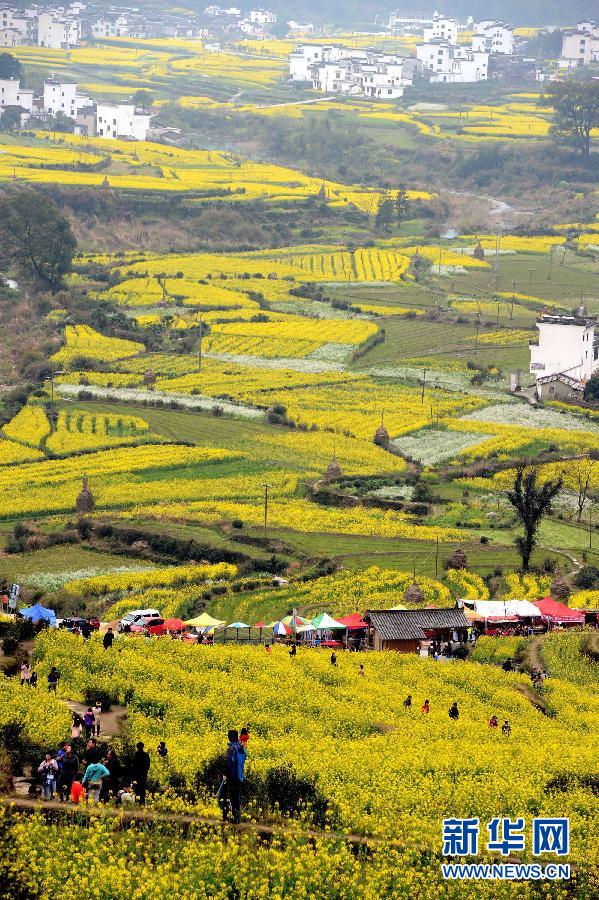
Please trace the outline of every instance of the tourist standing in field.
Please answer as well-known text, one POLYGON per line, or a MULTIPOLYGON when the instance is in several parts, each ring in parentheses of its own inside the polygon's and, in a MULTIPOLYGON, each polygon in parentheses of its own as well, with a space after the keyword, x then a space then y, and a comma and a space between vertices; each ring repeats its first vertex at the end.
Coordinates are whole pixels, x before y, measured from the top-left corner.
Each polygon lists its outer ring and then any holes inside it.
POLYGON ((457 702, 454 702, 450 708, 448 713, 450 718, 457 721, 459 718, 459 711, 457 702))
POLYGON ((72 741, 77 741, 81 738, 83 725, 80 715, 76 712, 73 712, 73 720, 71 728, 71 737, 72 741))
POLYGON ((421 712, 424 714, 428 714, 430 711, 430 703, 428 698, 424 702, 423 706, 421 708, 421 712))
POLYGON ((114 635, 113 631, 111 627, 109 627, 103 637, 103 644, 104 650, 108 650, 112 647, 114 640, 114 635))
POLYGON ((511 734, 511 727, 509 724, 508 720, 505 720, 502 726, 502 734, 508 738, 511 734))
POLYGON ((161 740, 157 747, 157 752, 159 757, 163 760, 167 758, 168 754, 168 749, 164 741, 165 740, 161 740))
POLYGON ((410 710, 412 707, 412 696, 410 693, 403 702, 403 705, 406 710, 410 710))
POLYGON ((56 694, 57 689, 57 685, 60 678, 60 674, 56 667, 52 666, 50 671, 47 677, 48 691, 56 694))
POLYGON ((109 776, 103 781, 100 799, 104 802, 108 801, 110 794, 117 797, 122 768, 119 758, 114 750, 111 747, 104 762, 105 767, 109 772, 109 776))
POLYGON ((488 727, 491 729, 495 729, 498 728, 498 720, 497 715, 493 714, 490 719, 488 723, 488 727))
POLYGON ((136 791, 140 804, 144 806, 146 798, 148 774, 150 767, 150 755, 145 751, 143 742, 138 742, 136 751, 133 757, 131 769, 132 779, 136 785, 136 791))
POLYGON ((22 687, 25 684, 29 684, 31 677, 31 671, 29 666, 27 663, 23 663, 20 668, 20 683, 22 687))
POLYGON ((91 707, 88 707, 87 711, 83 714, 83 723, 85 730, 86 737, 89 739, 94 735, 95 731, 95 717, 91 707))
POLYGON ((101 762, 95 762, 88 765, 85 772, 82 783, 87 789, 88 796, 88 800, 91 799, 96 806, 99 802, 103 779, 110 776, 109 770, 101 762))
POLYGON ((95 720, 94 729, 92 733, 99 737, 101 728, 101 714, 102 712, 100 700, 96 700, 95 704, 92 708, 92 712, 95 720))
POLYGON ((61 762, 60 783, 59 787, 60 791, 61 799, 66 802, 70 796, 73 783, 76 779, 79 768, 79 760, 77 755, 71 745, 67 745, 66 750, 61 762))
POLYGON ((38 768, 38 772, 41 777, 43 788, 44 799, 49 800, 53 800, 56 789, 56 784, 58 772, 58 764, 55 758, 50 753, 46 753, 45 757, 38 768))
POLYGON ((232 728, 228 733, 228 745, 225 757, 225 762, 222 781, 219 790, 219 801, 223 814, 223 820, 227 822, 230 810, 233 823, 238 824, 241 820, 241 786, 244 780, 244 769, 247 755, 245 745, 240 741, 238 731, 232 728))
POLYGON ((331 665, 335 667, 337 666, 337 657, 335 652, 333 651, 331 654, 330 661, 331 665))

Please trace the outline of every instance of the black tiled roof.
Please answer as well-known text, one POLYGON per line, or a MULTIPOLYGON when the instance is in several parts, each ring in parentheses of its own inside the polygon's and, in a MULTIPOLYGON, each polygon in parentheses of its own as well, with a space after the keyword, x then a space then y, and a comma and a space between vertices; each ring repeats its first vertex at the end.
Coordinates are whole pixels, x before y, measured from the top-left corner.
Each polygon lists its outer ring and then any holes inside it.
POLYGON ((365 617, 372 625, 379 634, 382 640, 425 640, 425 631, 442 628, 460 629, 469 627, 469 623, 460 609, 447 609, 389 610, 369 610, 365 613, 365 617))

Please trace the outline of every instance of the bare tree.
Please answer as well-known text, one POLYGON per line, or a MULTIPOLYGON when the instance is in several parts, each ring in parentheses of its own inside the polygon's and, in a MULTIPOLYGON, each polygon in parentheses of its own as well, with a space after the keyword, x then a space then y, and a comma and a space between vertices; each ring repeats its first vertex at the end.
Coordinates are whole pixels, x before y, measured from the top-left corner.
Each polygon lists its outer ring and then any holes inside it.
POLYGON ((595 461, 584 457, 569 464, 569 469, 572 474, 577 494, 577 520, 580 524, 587 499, 593 473, 595 461))
POLYGON ((506 492, 507 499, 514 508, 524 529, 524 536, 516 538, 516 544, 522 557, 522 566, 524 570, 528 570, 532 553, 536 544, 536 538, 538 529, 543 516, 550 511, 552 501, 562 488, 563 479, 549 480, 542 483, 538 483, 539 467, 520 463, 516 469, 516 475, 512 489, 506 492))

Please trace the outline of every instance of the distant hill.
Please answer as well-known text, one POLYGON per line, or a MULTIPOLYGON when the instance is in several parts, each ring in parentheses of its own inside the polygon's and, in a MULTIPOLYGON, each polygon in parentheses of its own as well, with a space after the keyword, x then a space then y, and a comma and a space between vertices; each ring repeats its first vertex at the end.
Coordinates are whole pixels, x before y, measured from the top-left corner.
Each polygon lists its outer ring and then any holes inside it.
POLYGON ((379 22, 384 22, 390 11, 400 8, 405 14, 431 14, 434 8, 445 14, 463 17, 471 15, 478 19, 498 18, 516 25, 573 24, 584 18, 599 18, 598 0, 569 0, 568 4, 560 0, 438 0, 412 0, 394 3, 387 0, 328 0, 324 3, 318 0, 271 0, 265 6, 287 18, 337 24, 360 24, 373 23, 377 17, 379 22))

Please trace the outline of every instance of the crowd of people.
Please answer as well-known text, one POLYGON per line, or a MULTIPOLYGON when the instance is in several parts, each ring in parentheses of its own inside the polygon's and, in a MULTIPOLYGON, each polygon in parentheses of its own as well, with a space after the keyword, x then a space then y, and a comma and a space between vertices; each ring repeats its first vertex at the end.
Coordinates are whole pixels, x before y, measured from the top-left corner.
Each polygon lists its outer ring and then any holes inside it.
MULTIPOLYGON (((75 736, 70 743, 63 743, 56 754, 47 751, 37 770, 38 782, 45 800, 59 799, 64 802, 80 803, 84 799, 95 804, 112 800, 123 805, 136 803, 145 805, 151 760, 143 742, 138 742, 135 752, 127 765, 123 765, 114 748, 100 745, 94 735, 100 731, 99 718, 95 722, 92 706, 82 720, 76 712, 73 718, 73 731, 80 735, 81 724, 86 722, 86 742, 75 736), (79 742, 85 744, 80 751, 78 747, 79 742)), ((157 747, 158 758, 165 759, 169 752, 162 740, 157 747)))

